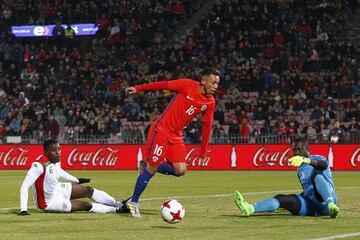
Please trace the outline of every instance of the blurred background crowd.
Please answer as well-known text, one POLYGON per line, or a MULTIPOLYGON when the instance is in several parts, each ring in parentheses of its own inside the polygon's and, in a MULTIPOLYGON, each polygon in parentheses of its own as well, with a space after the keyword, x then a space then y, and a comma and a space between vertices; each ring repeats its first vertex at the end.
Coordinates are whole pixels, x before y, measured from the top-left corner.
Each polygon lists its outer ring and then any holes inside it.
MULTIPOLYGON (((211 143, 288 143, 298 134, 306 135, 312 143, 360 143, 360 49, 349 36, 347 28, 358 25, 358 2, 354 0, 224 0, 217 1, 193 0, 141 0, 137 1, 115 0, 87 1, 59 0, 2 0, 0 4, 0 138, 2 142, 38 143, 49 137, 57 138, 63 143, 113 143, 136 144, 145 142, 149 126, 164 109, 172 97, 170 91, 145 92, 129 97, 124 95, 124 87, 150 82, 182 78, 198 79, 204 66, 217 67, 221 72, 221 84, 215 96, 217 103, 211 139, 211 143), (45 38, 16 38, 10 31, 12 25, 43 25, 54 24, 53 36, 45 38), (100 28, 94 36, 76 36, 73 28, 60 26, 76 23, 92 23, 100 28)), ((200 115, 184 129, 185 143, 199 143, 201 139, 200 115)))

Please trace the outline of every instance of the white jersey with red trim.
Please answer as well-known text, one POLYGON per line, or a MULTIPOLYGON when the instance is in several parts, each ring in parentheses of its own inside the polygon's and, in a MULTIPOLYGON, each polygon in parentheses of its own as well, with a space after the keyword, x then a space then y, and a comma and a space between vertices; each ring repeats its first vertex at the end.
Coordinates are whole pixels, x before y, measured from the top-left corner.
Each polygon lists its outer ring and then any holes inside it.
POLYGON ((78 179, 64 171, 60 166, 60 163, 53 163, 49 161, 42 164, 38 162, 34 162, 28 172, 21 187, 20 195, 20 205, 21 211, 27 211, 28 192, 28 188, 32 185, 34 203, 38 208, 43 209, 47 208, 47 203, 55 196, 57 196, 59 189, 59 178, 68 180, 72 182, 78 183, 78 179))

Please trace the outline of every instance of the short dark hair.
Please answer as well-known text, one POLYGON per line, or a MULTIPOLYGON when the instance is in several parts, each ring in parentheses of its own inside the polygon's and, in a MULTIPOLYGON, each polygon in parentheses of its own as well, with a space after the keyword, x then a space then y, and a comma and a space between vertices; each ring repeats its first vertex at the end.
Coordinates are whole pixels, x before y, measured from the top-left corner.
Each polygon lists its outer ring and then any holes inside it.
POLYGON ((309 144, 306 138, 302 137, 298 137, 294 140, 294 144, 302 143, 308 148, 309 148, 309 144))
POLYGON ((46 153, 48 151, 51 145, 56 144, 59 142, 55 139, 49 139, 45 140, 45 141, 43 145, 43 149, 46 153))
POLYGON ((204 69, 202 73, 202 76, 210 75, 212 74, 218 76, 220 76, 220 71, 218 69, 210 67, 208 67, 204 69))

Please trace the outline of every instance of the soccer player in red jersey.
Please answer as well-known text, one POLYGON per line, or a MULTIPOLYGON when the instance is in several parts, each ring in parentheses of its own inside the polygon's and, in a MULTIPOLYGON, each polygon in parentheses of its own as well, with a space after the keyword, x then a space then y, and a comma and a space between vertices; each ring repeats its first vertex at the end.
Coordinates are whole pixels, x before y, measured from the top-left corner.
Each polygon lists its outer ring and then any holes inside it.
POLYGON ((203 71, 200 82, 189 79, 181 79, 169 81, 163 81, 129 87, 125 89, 126 94, 133 94, 141 91, 150 90, 169 90, 175 92, 176 94, 168 105, 164 112, 154 121, 149 131, 146 149, 146 159, 147 165, 138 176, 133 195, 127 204, 133 217, 141 217, 138 200, 140 196, 153 176, 157 172, 168 175, 181 176, 185 174, 187 170, 185 159, 186 150, 183 140, 183 130, 190 121, 199 114, 203 113, 202 124, 202 141, 199 157, 203 158, 206 152, 212 124, 215 105, 215 101, 212 95, 218 87, 220 79, 220 71, 210 68, 203 71))

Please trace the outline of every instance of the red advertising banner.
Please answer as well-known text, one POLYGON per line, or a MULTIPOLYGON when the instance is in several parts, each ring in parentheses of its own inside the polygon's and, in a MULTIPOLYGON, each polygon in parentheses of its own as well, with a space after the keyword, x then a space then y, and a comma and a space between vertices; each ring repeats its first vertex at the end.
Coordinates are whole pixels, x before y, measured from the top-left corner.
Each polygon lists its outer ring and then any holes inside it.
MULTIPOLYGON (((296 169, 288 165, 287 159, 292 155, 291 145, 262 145, 250 144, 248 145, 210 145, 207 154, 204 159, 198 157, 199 146, 190 145, 186 146, 187 150, 186 158, 188 169, 197 170, 292 170, 296 169)), ((61 145, 62 151, 61 164, 64 169, 95 170, 133 170, 137 168, 138 161, 142 159, 146 159, 145 152, 145 145, 61 145)), ((311 145, 311 153, 325 156, 328 159, 333 170, 360 170, 360 145, 322 145, 311 145)), ((29 169, 32 163, 43 153, 41 145, 0 145, 0 169, 29 169)))

